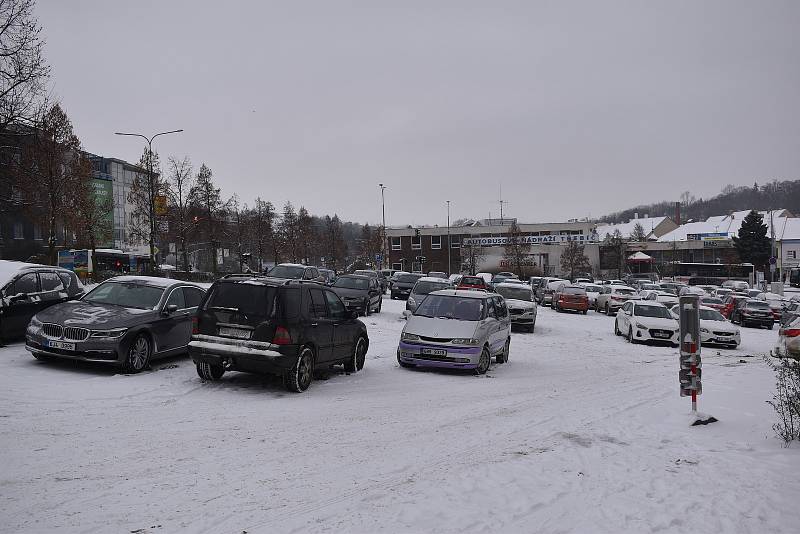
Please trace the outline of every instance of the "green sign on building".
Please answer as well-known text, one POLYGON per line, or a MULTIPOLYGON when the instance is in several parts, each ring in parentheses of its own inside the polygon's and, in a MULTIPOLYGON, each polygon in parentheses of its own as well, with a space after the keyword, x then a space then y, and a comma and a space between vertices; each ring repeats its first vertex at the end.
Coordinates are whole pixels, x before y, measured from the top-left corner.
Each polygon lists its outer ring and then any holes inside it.
POLYGON ((113 247, 113 183, 111 180, 99 178, 93 178, 93 187, 98 209, 104 210, 103 217, 105 222, 102 226, 108 230, 100 241, 96 245, 100 247, 113 247))

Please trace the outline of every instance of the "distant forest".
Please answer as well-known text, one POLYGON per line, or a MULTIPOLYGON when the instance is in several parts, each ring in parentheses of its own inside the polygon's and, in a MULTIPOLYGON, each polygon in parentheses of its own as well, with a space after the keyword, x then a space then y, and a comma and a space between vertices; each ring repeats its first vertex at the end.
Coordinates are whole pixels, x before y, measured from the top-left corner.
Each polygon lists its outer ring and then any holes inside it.
POLYGON ((646 214, 652 217, 667 215, 673 217, 675 213, 675 201, 681 201, 681 222, 704 220, 711 216, 727 214, 731 212, 752 209, 760 211, 774 209, 787 209, 795 215, 800 215, 800 180, 786 181, 774 180, 763 185, 756 183, 751 186, 738 186, 728 185, 723 188, 721 193, 709 199, 696 198, 688 191, 683 192, 678 199, 637 206, 601 217, 598 222, 611 223, 628 222, 637 212, 641 218, 646 214))

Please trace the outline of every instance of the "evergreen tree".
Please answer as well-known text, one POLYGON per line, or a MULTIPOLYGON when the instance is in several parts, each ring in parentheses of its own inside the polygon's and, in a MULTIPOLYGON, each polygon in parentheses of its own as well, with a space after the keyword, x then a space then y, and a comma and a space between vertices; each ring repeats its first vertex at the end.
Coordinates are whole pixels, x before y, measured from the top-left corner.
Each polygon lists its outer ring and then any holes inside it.
POLYGON ((297 214, 291 202, 287 201, 283 209, 283 214, 280 226, 280 231, 282 244, 289 261, 294 262, 298 262, 298 253, 299 249, 298 236, 298 219, 297 214))
POLYGON ((646 233, 642 225, 637 222, 634 227, 630 235, 630 241, 637 242, 643 242, 647 240, 646 233))
POLYGON ((733 243, 739 255, 741 261, 751 263, 758 267, 766 266, 771 255, 771 245, 770 240, 767 236, 768 232, 768 226, 764 223, 763 218, 757 211, 751 211, 743 220, 737 235, 733 237, 733 243))
POLYGON ((217 273, 218 259, 217 254, 221 238, 221 233, 224 222, 225 211, 227 206, 222 200, 221 189, 216 187, 213 181, 213 174, 210 168, 202 164, 195 181, 195 185, 190 194, 193 204, 201 214, 204 221, 211 252, 211 267, 213 274, 217 273))

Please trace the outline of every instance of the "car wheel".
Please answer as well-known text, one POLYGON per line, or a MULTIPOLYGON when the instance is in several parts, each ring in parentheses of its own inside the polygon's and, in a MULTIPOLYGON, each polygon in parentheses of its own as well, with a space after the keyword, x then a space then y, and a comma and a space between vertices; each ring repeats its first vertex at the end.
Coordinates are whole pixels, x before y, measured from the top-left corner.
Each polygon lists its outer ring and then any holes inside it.
POLYGON ((769 330, 773 330, 774 323, 770 323, 768 327, 769 330))
POLYGON ((618 327, 618 320, 615 319, 614 330, 614 334, 617 336, 621 336, 622 334, 618 327))
POLYGON ((314 364, 314 355, 311 347, 303 347, 300 352, 294 365, 284 376, 284 384, 287 390, 294 392, 303 392, 309 387, 313 378, 314 364))
POLYGON ((198 362, 196 365, 197 374, 201 379, 209 381, 215 381, 220 379, 226 371, 222 365, 216 365, 205 362, 198 362))
POLYGON ((485 374, 489 370, 491 357, 488 347, 484 347, 481 353, 478 364, 474 372, 479 375, 485 374))
POLYGON ((607 316, 611 316, 612 314, 610 307, 608 303, 606 303, 605 308, 605 313, 607 316))
POLYGON ((366 299, 364 303, 364 316, 369 316, 370 314, 370 303, 369 299, 366 299))
POLYGON ((504 348, 501 354, 496 357, 496 361, 500 364, 508 362, 509 355, 510 351, 510 338, 505 343, 504 348))
POLYGON ((632 330, 632 327, 629 327, 628 336, 627 335, 628 342, 632 344, 635 343, 632 330))
POLYGON ((535 318, 534 320, 529 327, 529 333, 534 333, 535 327, 535 318))
POLYGON ((147 367, 151 353, 151 344, 147 335, 142 333, 137 336, 129 348, 125 362, 123 365, 125 373, 138 373, 147 367))
POLYGON ((356 372, 363 369, 367 350, 367 341, 363 336, 359 336, 354 347, 351 357, 345 362, 344 367, 345 371, 349 373, 356 372))
POLYGON ((382 297, 381 297, 378 303, 378 307, 377 308, 376 313, 380 313, 382 308, 382 297))

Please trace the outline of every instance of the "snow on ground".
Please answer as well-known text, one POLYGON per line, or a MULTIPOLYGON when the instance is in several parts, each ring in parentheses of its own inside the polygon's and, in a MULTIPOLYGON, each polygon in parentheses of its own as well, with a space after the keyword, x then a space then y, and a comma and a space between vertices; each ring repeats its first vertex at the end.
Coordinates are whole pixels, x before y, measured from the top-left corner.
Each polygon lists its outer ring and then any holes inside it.
POLYGON ((783 448, 771 430, 773 377, 760 356, 775 343, 776 331, 745 329, 740 350, 704 350, 703 387, 699 408, 721 420, 706 427, 687 427, 689 400, 678 396, 676 348, 630 345, 613 334, 613 319, 590 312, 587 316, 560 314, 541 307, 535 334, 513 334, 510 364, 493 366, 486 376, 400 369, 395 358, 403 302, 386 300, 381 314, 367 318, 371 344, 365 369, 356 375, 337 374, 299 395, 285 392, 278 380, 231 372, 219 383, 202 383, 186 357, 155 363, 153 371, 127 377, 96 366, 37 362, 17 343, 0 350, 0 451, 0 532, 210 532, 681 532, 796 532, 800 521, 799 448, 783 448))

